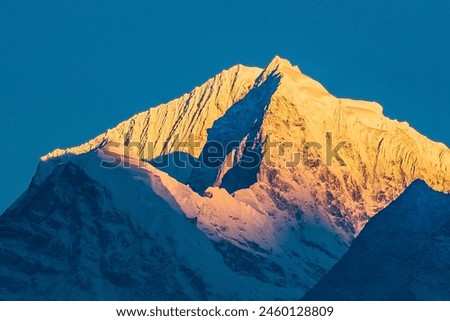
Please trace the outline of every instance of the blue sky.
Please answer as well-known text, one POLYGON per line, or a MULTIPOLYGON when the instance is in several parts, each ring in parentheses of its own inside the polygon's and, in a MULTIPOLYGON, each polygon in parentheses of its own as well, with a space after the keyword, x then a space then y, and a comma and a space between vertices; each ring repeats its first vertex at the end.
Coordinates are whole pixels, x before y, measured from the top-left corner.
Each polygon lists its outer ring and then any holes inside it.
POLYGON ((338 96, 379 101, 383 106, 387 116, 408 122, 422 133, 433 139, 450 145, 449 123, 450 79, 450 1, 355 1, 287 0, 271 1, 189 1, 115 0, 41 1, 1 0, 0 6, 0 131, 3 146, 0 161, 0 211, 7 207, 28 185, 40 156, 58 147, 64 148, 82 143, 139 111, 179 96, 222 70, 238 63, 264 67, 276 53, 299 65, 302 71, 321 82, 330 92, 338 96))

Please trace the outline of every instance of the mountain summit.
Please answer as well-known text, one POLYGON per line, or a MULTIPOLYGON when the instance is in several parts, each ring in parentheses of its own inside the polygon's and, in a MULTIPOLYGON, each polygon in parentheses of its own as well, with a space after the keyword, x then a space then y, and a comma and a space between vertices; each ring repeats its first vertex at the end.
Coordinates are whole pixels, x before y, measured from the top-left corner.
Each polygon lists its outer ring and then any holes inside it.
POLYGON ((443 144, 432 142, 409 126, 383 116, 381 107, 378 103, 335 98, 321 84, 307 76, 285 59, 276 57, 263 69, 238 65, 220 73, 181 97, 133 116, 82 145, 64 150, 56 150, 43 157, 28 189, 0 218, 0 254, 6 263, 0 264, 0 297, 38 299, 54 298, 66 299, 297 299, 317 283, 345 252, 369 219, 398 197, 413 180, 421 179, 438 191, 450 191, 450 150, 443 144), (217 279, 218 270, 224 281, 217 279))

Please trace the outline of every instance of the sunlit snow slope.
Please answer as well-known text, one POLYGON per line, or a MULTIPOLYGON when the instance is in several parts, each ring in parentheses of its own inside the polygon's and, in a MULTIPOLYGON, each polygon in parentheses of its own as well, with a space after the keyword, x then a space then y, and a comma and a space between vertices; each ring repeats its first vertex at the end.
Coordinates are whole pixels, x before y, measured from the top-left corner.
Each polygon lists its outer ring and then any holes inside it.
POLYGON ((134 116, 83 145, 65 150, 56 150, 42 158, 30 187, 0 218, 0 250, 5 263, 0 264, 0 278, 9 281, 0 285, 0 297, 12 298, 203 299, 297 299, 316 283, 339 259, 370 218, 396 198, 414 179, 421 179, 436 190, 450 191, 450 151, 445 145, 431 141, 404 123, 386 118, 377 103, 337 98, 286 60, 276 56, 265 69, 236 66, 221 73, 182 97, 134 116), (216 145, 227 146, 225 154, 216 158, 215 166, 207 166, 202 162, 210 147, 216 145), (250 155, 259 155, 251 169, 241 166, 250 155), (73 278, 87 280, 88 288, 79 288, 73 278), (121 167, 111 166, 111 159, 122 159, 121 167), (179 166, 178 158, 191 161, 189 166, 179 166), (329 155, 340 144, 338 152, 342 160, 329 155), (173 273, 172 278, 164 288, 161 283, 173 273), (304 155, 305 146, 312 146, 304 155))

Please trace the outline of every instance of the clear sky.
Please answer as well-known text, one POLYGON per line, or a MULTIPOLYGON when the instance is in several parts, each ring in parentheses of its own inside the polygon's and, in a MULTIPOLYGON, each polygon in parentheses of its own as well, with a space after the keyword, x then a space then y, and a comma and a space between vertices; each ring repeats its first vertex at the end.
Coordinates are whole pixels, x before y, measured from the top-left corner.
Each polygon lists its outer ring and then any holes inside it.
POLYGON ((450 61, 450 2, 446 0, 408 1, 383 0, 371 1, 349 0, 344 1, 300 0, 255 1, 237 0, 218 1, 114 0, 40 1, 0 0, 0 131, 3 146, 0 159, 0 212, 27 188, 40 156, 58 147, 63 148, 80 144, 138 112, 181 95, 220 71, 238 63, 264 67, 276 53, 298 65, 302 71, 319 81, 332 93, 338 96, 375 100, 382 104, 387 116, 408 122, 426 136, 450 145, 450 61))

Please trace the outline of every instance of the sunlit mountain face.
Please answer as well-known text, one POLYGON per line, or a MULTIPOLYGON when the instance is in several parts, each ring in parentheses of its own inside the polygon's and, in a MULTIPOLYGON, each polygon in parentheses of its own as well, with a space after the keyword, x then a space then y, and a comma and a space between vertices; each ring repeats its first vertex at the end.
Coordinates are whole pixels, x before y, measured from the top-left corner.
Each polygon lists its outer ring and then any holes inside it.
POLYGON ((368 221, 384 208, 383 217, 407 214, 416 215, 414 211, 389 205, 415 180, 420 179, 440 197, 450 190, 450 151, 445 145, 431 141, 406 124, 383 116, 382 107, 374 102, 335 98, 319 83, 305 75, 288 61, 276 56, 264 69, 238 65, 220 73, 181 97, 138 114, 82 145, 64 150, 56 150, 42 157, 30 186, 0 218, 0 298, 38 300, 285 300, 298 299, 315 286, 346 252, 368 221))

